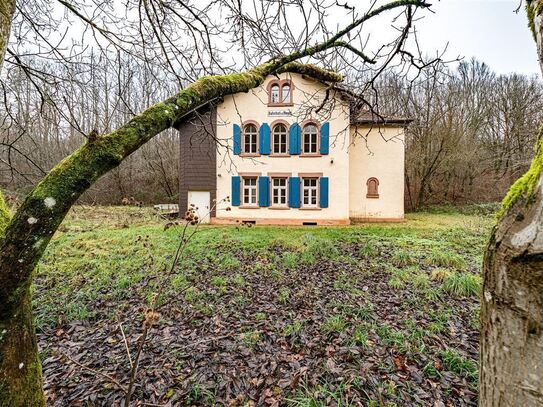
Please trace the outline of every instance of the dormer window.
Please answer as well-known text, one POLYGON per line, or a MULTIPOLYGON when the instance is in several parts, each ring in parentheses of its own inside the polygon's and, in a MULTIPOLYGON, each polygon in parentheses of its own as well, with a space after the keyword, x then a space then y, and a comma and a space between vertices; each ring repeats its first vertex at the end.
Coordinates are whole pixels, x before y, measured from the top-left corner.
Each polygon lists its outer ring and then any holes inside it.
POLYGON ((270 95, 270 104, 276 104, 280 103, 280 86, 276 84, 275 84, 271 86, 270 95))
POLYGON ((281 102, 284 103, 290 103, 290 85, 287 83, 283 85, 281 89, 281 102))
POLYGON ((268 102, 268 106, 293 106, 292 91, 293 87, 290 79, 285 79, 283 80, 273 80, 269 82, 268 87, 268 93, 269 97, 268 102))

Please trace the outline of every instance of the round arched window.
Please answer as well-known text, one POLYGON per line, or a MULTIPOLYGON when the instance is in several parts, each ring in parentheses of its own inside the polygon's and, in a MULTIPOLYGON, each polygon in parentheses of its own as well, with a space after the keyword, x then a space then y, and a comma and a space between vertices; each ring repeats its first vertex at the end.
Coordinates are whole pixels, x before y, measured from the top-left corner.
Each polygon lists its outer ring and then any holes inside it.
POLYGON ((310 124, 305 125, 303 129, 303 153, 308 154, 316 154, 318 150, 318 129, 316 125, 312 123, 308 123, 310 124))
POLYGON ((287 129, 286 124, 280 123, 273 126, 272 134, 273 152, 275 154, 287 154, 287 129))
POLYGON ((271 86, 270 91, 270 103, 272 104, 276 104, 280 103, 280 88, 278 84, 275 84, 271 86))
POLYGON ((281 89, 281 102, 284 103, 289 103, 290 101, 290 85, 288 84, 284 84, 281 89))
POLYGON ((258 133, 257 126, 251 123, 244 126, 243 131, 243 152, 250 154, 257 154, 257 143, 258 133))
POLYGON ((369 198, 379 198, 379 191, 378 193, 379 182, 377 178, 372 177, 367 180, 367 193, 366 197, 369 198))

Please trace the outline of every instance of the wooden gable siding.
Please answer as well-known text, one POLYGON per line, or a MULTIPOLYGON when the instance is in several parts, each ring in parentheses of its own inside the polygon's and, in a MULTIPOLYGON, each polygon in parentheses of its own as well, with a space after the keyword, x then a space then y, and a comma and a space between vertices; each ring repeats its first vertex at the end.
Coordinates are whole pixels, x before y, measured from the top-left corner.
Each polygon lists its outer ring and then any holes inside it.
MULTIPOLYGON (((211 206, 213 207, 217 189, 216 174, 216 109, 213 107, 205 111, 197 114, 177 128, 180 134, 180 167, 179 204, 180 216, 183 216, 187 209, 188 201, 188 190, 194 190, 209 191, 211 196, 211 206)), ((211 217, 215 217, 215 210, 212 210, 211 217)))

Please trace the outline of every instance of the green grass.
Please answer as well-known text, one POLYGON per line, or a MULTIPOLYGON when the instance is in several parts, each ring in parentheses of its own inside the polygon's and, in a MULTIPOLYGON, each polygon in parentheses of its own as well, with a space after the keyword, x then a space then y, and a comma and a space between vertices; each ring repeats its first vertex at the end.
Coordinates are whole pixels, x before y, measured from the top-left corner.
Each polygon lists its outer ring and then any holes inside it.
POLYGON ((465 268, 467 264, 464 258, 460 255, 452 251, 434 250, 426 256, 426 262, 431 265, 438 267, 448 267, 455 268, 461 270, 465 268))
POLYGON ((327 318, 323 325, 323 331, 328 334, 335 333, 340 333, 344 331, 346 327, 347 323, 342 315, 334 315, 327 318))
MULTIPOLYGON (((37 269, 33 290, 38 329, 48 333, 73 321, 111 321, 140 304, 149 304, 156 295, 159 285, 166 284, 159 303, 172 304, 181 312, 163 317, 204 331, 202 336, 219 327, 224 332, 235 327, 231 337, 253 355, 276 343, 288 343, 294 352, 302 352, 308 340, 324 347, 344 346, 361 360, 378 348, 397 356, 407 357, 412 364, 422 360, 419 367, 428 378, 438 379, 442 373, 440 363, 449 371, 467 378, 473 383, 477 373, 471 351, 447 349, 459 325, 472 335, 478 326, 481 257, 493 218, 489 216, 445 212, 408 214, 406 222, 395 224, 365 224, 346 227, 281 227, 261 226, 246 228, 203 226, 190 242, 180 264, 166 277, 180 236, 175 227, 164 230, 164 223, 147 208, 76 208, 55 235, 37 269)), ((329 376, 306 387, 288 390, 281 401, 293 406, 360 405, 360 398, 350 398, 356 393, 367 406, 401 405, 400 392, 386 376, 395 370, 394 365, 384 359, 371 367, 383 373, 383 379, 354 391, 356 384, 351 377, 327 383, 329 376)), ((196 382, 188 391, 187 400, 196 405, 211 405, 216 389, 196 382)))
MULTIPOLYGON (((190 290, 194 276, 214 272, 213 284, 224 291, 232 284, 241 287, 246 285, 245 277, 239 272, 244 267, 252 267, 255 272, 266 272, 279 281, 291 269, 317 263, 321 259, 332 261, 354 261, 343 251, 338 249, 339 245, 360 244, 357 254, 372 262, 372 267, 390 267, 394 265, 398 268, 390 278, 390 286, 398 290, 412 286, 421 289, 426 297, 436 301, 439 293, 428 291, 427 282, 417 270, 420 258, 435 267, 478 270, 492 217, 460 214, 446 211, 442 213, 420 213, 407 215, 407 222, 395 224, 366 224, 347 227, 257 227, 240 230, 232 227, 202 227, 189 244, 184 259, 169 282, 172 292, 181 289, 188 290, 183 296, 190 302, 202 302, 208 294, 190 290), (268 263, 252 262, 245 265, 237 253, 248 253, 268 263), (287 251, 279 255, 269 249, 274 246, 284 247, 287 251), (380 254, 393 253, 389 263, 380 254)), ((141 291, 142 297, 156 289, 157 280, 146 283, 146 276, 161 275, 170 265, 172 255, 179 240, 179 232, 175 227, 164 231, 163 222, 148 208, 112 207, 86 207, 76 206, 69 214, 54 237, 37 269, 36 287, 40 288, 35 300, 38 326, 56 324, 59 315, 68 320, 85 319, 92 315, 93 303, 99 299, 115 301, 141 291)), ((474 295, 480 291, 479 279, 471 273, 440 277, 445 290, 456 295, 474 295)), ((347 280, 338 288, 350 290, 354 294, 363 294, 356 282, 347 280)), ((289 300, 290 292, 282 291, 279 295, 279 301, 286 304, 289 300)))
POLYGON ((454 272, 443 281, 443 289, 448 292, 456 296, 463 297, 474 296, 478 296, 481 291, 482 280, 480 276, 474 274, 468 273, 454 272))
POLYGON ((474 361, 465 357, 461 353, 456 350, 452 349, 448 349, 441 352, 441 357, 443 361, 444 366, 448 369, 452 371, 465 377, 471 381, 475 382, 478 378, 478 372, 477 363, 474 361))

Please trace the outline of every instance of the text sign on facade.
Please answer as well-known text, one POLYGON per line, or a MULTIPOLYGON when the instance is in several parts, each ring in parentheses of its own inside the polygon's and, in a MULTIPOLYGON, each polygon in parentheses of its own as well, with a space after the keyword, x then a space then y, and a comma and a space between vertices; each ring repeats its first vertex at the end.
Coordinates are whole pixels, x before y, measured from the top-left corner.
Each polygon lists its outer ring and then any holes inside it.
POLYGON ((292 116, 292 111, 290 110, 272 110, 268 111, 268 116, 271 117, 288 117, 292 116))

